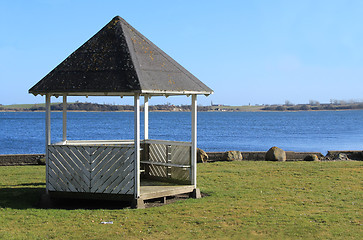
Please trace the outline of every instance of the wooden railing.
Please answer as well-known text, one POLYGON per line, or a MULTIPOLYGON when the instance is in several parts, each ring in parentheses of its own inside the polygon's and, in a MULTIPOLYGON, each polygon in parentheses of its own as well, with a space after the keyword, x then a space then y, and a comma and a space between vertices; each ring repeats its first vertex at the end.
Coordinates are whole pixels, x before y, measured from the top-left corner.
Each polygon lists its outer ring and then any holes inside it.
MULTIPOLYGON (((133 140, 105 140, 83 141, 66 141, 48 146, 48 161, 47 170, 48 174, 47 187, 49 191, 66 192, 101 193, 133 195, 135 192, 135 178, 136 174, 135 163, 135 148, 133 140)), ((180 142, 157 140, 145 140, 141 141, 142 152, 140 162, 141 167, 138 172, 143 174, 146 177, 154 177, 159 179, 180 181, 187 184, 191 183, 191 143, 187 142, 180 142)))
POLYGON ((48 154, 49 158, 48 163, 48 191, 54 191, 100 193, 125 194, 134 194, 134 180, 135 176, 134 165, 134 145, 120 145, 110 146, 85 144, 77 145, 75 143, 68 145, 50 145, 48 148, 48 154))
POLYGON ((67 141, 62 141, 54 145, 69 145, 88 146, 99 146, 104 145, 111 146, 109 145, 116 146, 129 145, 133 145, 135 141, 131 140, 65 140, 67 141))
POLYGON ((143 153, 141 163, 144 173, 145 177, 154 177, 189 182, 191 181, 190 177, 191 177, 191 142, 181 142, 158 140, 144 140, 143 143, 143 153))

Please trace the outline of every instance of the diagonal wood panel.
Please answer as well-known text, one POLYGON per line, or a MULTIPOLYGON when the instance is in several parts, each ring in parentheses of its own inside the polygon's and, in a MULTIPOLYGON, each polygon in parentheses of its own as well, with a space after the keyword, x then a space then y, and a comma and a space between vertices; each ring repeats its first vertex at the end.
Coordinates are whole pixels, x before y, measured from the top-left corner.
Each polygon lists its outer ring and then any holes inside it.
POLYGON ((49 190, 54 191, 81 192, 133 194, 134 190, 134 146, 78 146, 52 145, 48 147, 49 165, 49 190))
MULTIPOLYGON (((105 162, 98 165, 102 165, 98 174, 93 177, 91 181, 91 192, 104 192, 106 188, 109 188, 109 185, 113 183, 117 180, 116 185, 121 184, 124 180, 120 174, 126 169, 130 172, 130 170, 133 174, 133 168, 128 168, 131 164, 133 167, 134 159, 134 149, 129 148, 125 148, 121 149, 118 148, 113 150, 117 152, 115 152, 110 160, 105 162)), ((108 193, 112 193, 112 191, 108 191, 108 193)))
POLYGON ((54 148, 56 150, 60 157, 56 160, 66 163, 67 163, 71 166, 74 172, 79 179, 85 181, 83 182, 88 182, 89 180, 89 176, 86 174, 88 173, 87 166, 83 166, 85 165, 75 156, 73 154, 68 146, 65 146, 61 148, 58 146, 54 148))
POLYGON ((106 154, 104 153, 107 152, 107 157, 103 158, 98 158, 97 157, 93 155, 92 158, 96 158, 98 159, 92 161, 95 166, 95 168, 92 168, 91 179, 94 179, 99 178, 103 176, 104 172, 108 170, 107 166, 113 164, 113 163, 112 159, 116 156, 114 155, 119 153, 118 149, 113 148, 111 147, 107 147, 102 154, 106 154))
MULTIPOLYGON (((166 149, 166 145, 162 144, 150 144, 149 149, 149 161, 154 162, 159 162, 166 163, 167 161, 166 149)), ((151 176, 163 177, 167 177, 167 171, 166 167, 162 166, 158 166, 153 165, 149 166, 149 172, 151 176)))
POLYGON ((150 144, 149 153, 149 155, 150 161, 159 162, 163 162, 165 163, 167 159, 166 156, 166 145, 158 144, 150 144))
POLYGON ((103 147, 103 150, 99 155, 93 154, 91 158, 91 171, 95 173, 99 172, 99 169, 102 168, 102 164, 101 163, 105 162, 103 161, 108 161, 111 156, 109 156, 111 153, 113 149, 114 148, 108 147, 103 147))
MULTIPOLYGON (((85 166, 81 163, 76 163, 78 164, 74 163, 80 160, 76 157, 72 157, 72 155, 68 148, 60 148, 57 146, 49 146, 49 169, 51 169, 57 173, 57 177, 52 179, 56 181, 60 181, 65 182, 68 187, 64 190, 62 187, 62 191, 70 191, 85 192, 89 187, 89 181, 88 177, 83 174, 86 170, 87 166, 85 166), (69 151, 69 154, 66 154, 65 151, 69 151)), ((57 185, 51 181, 50 182, 53 186, 57 185)))
MULTIPOLYGON (((168 155, 170 159, 170 164, 184 165, 189 166, 191 165, 191 146, 177 144, 173 145, 172 141, 164 144, 158 143, 149 143, 148 150, 149 155, 145 158, 152 162, 168 163, 168 155)), ((162 166, 155 164, 148 165, 148 170, 147 174, 151 176, 176 179, 177 180, 190 180, 190 168, 183 168, 172 166, 162 166)))
MULTIPOLYGON (((173 164, 190 165, 191 159, 191 147, 189 146, 172 146, 172 153, 171 155, 173 164)), ((181 180, 190 180, 190 169, 187 169, 172 167, 171 172, 171 178, 181 180)))
POLYGON ((107 193, 117 192, 118 191, 114 190, 115 188, 120 186, 121 185, 125 185, 125 177, 131 172, 133 172, 134 168, 134 162, 133 158, 129 158, 124 164, 126 165, 121 168, 116 170, 114 174, 109 178, 110 183, 107 188, 104 192, 107 193))
MULTIPOLYGON (((101 161, 98 157, 98 159, 93 161, 94 165, 98 165, 93 169, 92 170, 91 179, 94 179, 92 180, 102 177, 105 173, 105 172, 109 171, 110 167, 116 163, 118 158, 122 157, 129 148, 121 148, 109 147, 104 151, 108 151, 110 152, 107 159, 102 159, 101 161), (100 161, 100 162, 96 164, 96 161, 100 161)), ((94 157, 96 156, 91 156, 94 157)))
POLYGON ((171 159, 173 164, 190 165, 191 157, 191 147, 187 146, 172 146, 171 151, 171 159))
POLYGON ((113 190, 114 193, 123 194, 129 194, 130 192, 133 193, 134 189, 134 175, 132 173, 128 173, 128 175, 123 179, 126 179, 113 190))
MULTIPOLYGON (((57 174, 58 178, 58 179, 62 179, 66 182, 68 187, 70 191, 75 192, 81 192, 86 190, 80 188, 81 184, 74 178, 70 172, 70 170, 71 168, 65 164, 65 166, 59 161, 49 161, 49 168, 54 171, 61 173, 62 174, 57 174)), ((52 156, 50 157, 55 157, 55 156, 52 152, 52 156)))
POLYGON ((67 189, 64 183, 59 179, 58 175, 58 171, 54 169, 49 169, 48 173, 49 175, 49 179, 52 180, 50 184, 55 189, 58 191, 66 191, 67 189))
MULTIPOLYGON (((116 175, 114 180, 112 183, 114 184, 110 184, 111 182, 112 181, 110 177, 109 180, 110 182, 107 182, 111 185, 106 184, 103 186, 109 186, 109 187, 100 189, 101 192, 106 193, 117 193, 123 190, 125 192, 129 189, 124 189, 126 185, 128 185, 130 180, 133 179, 133 174, 129 174, 131 173, 128 171, 116 175), (116 189, 120 189, 119 191, 116 189), (128 177, 129 175, 129 179, 128 177)), ((133 169, 130 165, 130 169, 129 167, 128 170, 132 170, 133 169)), ((133 184, 132 185, 133 187, 133 184)))

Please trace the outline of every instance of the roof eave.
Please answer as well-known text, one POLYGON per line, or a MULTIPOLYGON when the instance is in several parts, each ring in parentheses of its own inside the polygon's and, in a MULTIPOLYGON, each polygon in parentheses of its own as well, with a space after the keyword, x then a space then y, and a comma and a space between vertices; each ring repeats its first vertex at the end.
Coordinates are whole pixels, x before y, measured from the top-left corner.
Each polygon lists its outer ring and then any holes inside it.
POLYGON ((212 91, 191 91, 187 90, 177 91, 159 90, 142 90, 141 94, 143 95, 160 96, 166 95, 170 96, 175 95, 209 95, 215 93, 212 91))
POLYGON ((164 96, 185 95, 205 95, 207 96, 214 93, 213 91, 186 91, 188 90, 183 91, 151 90, 136 90, 138 91, 126 92, 56 92, 58 91, 50 92, 43 92, 29 91, 29 93, 35 95, 33 96, 42 95, 40 96, 47 95, 56 96, 56 97, 65 95, 70 96, 122 96, 120 97, 127 96, 133 96, 136 94, 154 96, 164 96))

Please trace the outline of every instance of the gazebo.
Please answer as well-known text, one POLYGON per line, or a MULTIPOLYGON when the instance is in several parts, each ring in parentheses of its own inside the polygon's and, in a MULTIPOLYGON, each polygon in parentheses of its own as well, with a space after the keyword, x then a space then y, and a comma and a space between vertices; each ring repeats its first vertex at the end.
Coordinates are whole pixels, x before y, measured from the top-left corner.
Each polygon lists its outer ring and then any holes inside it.
POLYGON ((200 193, 197 187, 197 166, 196 162, 197 144, 197 95, 209 95, 214 92, 120 17, 116 16, 109 23, 62 62, 29 90, 30 94, 45 96, 46 108, 46 127, 45 131, 46 145, 46 193, 52 198, 66 198, 107 199, 127 201, 132 201, 135 208, 144 208, 144 200, 158 198, 164 199, 168 196, 187 193, 196 198, 200 197, 200 193), (132 96, 134 100, 134 140, 67 140, 67 96, 132 96), (191 142, 181 142, 149 139, 148 128, 149 123, 148 108, 148 102, 151 97, 158 96, 173 96, 180 95, 191 96, 192 133, 191 142), (56 97, 63 96, 63 141, 51 144, 50 111, 51 96, 56 97), (140 96, 144 97, 144 139, 140 139, 140 96))

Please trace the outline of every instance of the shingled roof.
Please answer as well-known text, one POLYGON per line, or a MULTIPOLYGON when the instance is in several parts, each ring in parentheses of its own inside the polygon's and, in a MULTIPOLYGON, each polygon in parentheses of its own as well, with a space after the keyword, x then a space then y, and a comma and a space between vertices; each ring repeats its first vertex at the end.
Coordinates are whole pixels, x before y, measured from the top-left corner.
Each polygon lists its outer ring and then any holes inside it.
POLYGON ((120 17, 116 16, 103 28, 74 52, 28 91, 33 94, 72 95, 132 95, 135 93, 155 95, 205 94, 207 95, 214 92, 159 48, 120 17))

